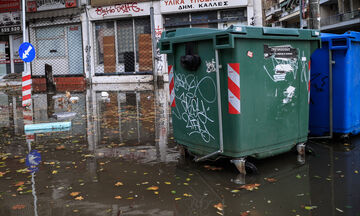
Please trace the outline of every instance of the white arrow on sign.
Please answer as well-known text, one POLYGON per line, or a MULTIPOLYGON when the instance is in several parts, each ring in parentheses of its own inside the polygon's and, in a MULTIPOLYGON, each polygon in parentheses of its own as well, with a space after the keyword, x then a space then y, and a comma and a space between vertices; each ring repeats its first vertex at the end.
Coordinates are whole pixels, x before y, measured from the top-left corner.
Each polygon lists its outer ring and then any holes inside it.
POLYGON ((25 53, 24 51, 22 58, 25 59, 27 58, 29 54, 32 49, 32 48, 30 45, 26 51, 25 49, 25 53))

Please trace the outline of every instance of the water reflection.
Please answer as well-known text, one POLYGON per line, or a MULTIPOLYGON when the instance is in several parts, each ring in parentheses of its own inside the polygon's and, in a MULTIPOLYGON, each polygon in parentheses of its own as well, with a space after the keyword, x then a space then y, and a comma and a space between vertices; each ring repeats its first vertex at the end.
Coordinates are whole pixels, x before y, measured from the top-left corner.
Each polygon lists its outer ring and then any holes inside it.
POLYGON ((238 174, 235 167, 227 160, 212 162, 195 163, 180 157, 172 137, 170 112, 167 85, 163 88, 150 85, 135 84, 137 85, 96 85, 82 92, 71 92, 71 97, 79 97, 76 103, 65 101, 66 93, 60 92, 50 95, 44 92, 34 94, 33 123, 64 121, 52 117, 57 113, 77 113, 68 119, 72 121, 72 128, 68 131, 54 131, 38 133, 26 137, 24 131, 24 116, 21 106, 20 92, 0 92, 1 112, 0 137, 0 215, 161 215, 238 215, 249 210, 251 215, 356 215, 360 210, 360 178, 359 155, 360 137, 355 137, 346 142, 324 143, 311 143, 317 154, 313 156, 308 155, 304 165, 299 165, 296 160, 296 154, 288 153, 256 162, 260 174, 246 177, 246 184, 259 184, 258 189, 249 192, 233 182, 238 174), (31 176, 25 171, 21 171, 27 166, 21 161, 29 152, 31 148, 40 151, 43 163, 39 165, 39 171, 31 176), (214 208, 220 204, 224 206, 223 210, 214 208), (71 192, 79 192, 78 196, 71 196, 71 192), (25 206, 19 209, 14 209, 15 205, 25 206), (14 186, 23 181, 23 186, 14 186), (266 181, 273 178, 274 182, 266 181))

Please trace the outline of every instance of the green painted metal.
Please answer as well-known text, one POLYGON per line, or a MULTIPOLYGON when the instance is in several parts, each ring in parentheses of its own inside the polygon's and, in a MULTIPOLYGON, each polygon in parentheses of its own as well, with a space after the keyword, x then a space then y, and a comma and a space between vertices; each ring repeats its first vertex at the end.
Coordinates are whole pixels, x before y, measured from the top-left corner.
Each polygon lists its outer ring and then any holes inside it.
POLYGON ((309 69, 309 62, 312 52, 320 46, 320 40, 313 30, 293 30, 273 29, 253 27, 231 27, 227 30, 189 29, 179 29, 169 32, 164 32, 160 41, 160 51, 168 54, 168 65, 172 65, 174 69, 174 84, 176 107, 171 107, 175 140, 180 144, 185 146, 192 152, 199 155, 205 155, 219 150, 219 131, 215 65, 215 48, 219 53, 219 65, 223 127, 224 151, 221 155, 235 158, 249 156, 260 158, 268 157, 288 151, 297 144, 307 142, 309 108, 308 104, 309 94, 308 89, 310 76, 309 69), (240 69, 241 115, 229 114, 228 87, 228 78, 227 65, 232 63, 240 63, 240 69), (201 64, 197 70, 189 71, 181 66, 180 59, 185 54, 187 42, 191 42, 193 52, 201 57, 201 64))

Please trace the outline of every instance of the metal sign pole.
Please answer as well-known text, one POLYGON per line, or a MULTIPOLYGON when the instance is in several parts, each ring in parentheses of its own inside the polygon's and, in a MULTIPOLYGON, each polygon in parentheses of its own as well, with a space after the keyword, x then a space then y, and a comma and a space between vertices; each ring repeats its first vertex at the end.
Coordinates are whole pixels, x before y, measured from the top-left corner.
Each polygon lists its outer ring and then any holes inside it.
POLYGON ((303 29, 304 26, 303 21, 304 23, 303 19, 303 15, 302 17, 303 13, 303 9, 304 11, 303 5, 303 1, 304 1, 306 0, 301 0, 299 1, 300 5, 300 11, 299 15, 300 21, 300 29, 303 29))
MULTIPOLYGON (((25 11, 26 9, 25 4, 25 0, 22 0, 22 23, 23 39, 23 43, 26 42, 26 19, 25 15, 26 15, 25 11)), ((24 62, 24 73, 25 75, 27 71, 26 62, 24 62)))

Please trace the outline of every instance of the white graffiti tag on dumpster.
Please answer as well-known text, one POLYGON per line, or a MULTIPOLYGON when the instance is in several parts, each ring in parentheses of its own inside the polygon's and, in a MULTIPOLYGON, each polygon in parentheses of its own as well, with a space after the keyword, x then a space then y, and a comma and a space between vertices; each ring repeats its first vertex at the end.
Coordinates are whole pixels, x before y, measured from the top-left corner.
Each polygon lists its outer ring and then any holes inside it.
POLYGON ((291 102, 292 99, 294 95, 295 91, 295 87, 291 86, 289 86, 284 92, 285 99, 284 97, 283 102, 283 104, 287 104, 287 103, 291 102))
POLYGON ((211 60, 213 61, 205 61, 207 69, 207 71, 206 69, 207 73, 216 72, 216 63, 214 59, 211 60))
POLYGON ((216 85, 214 80, 210 76, 206 76, 198 80, 198 78, 193 75, 188 75, 180 74, 175 76, 175 91, 178 92, 176 98, 181 104, 176 106, 175 116, 186 123, 186 129, 191 132, 187 132, 189 136, 196 134, 200 135, 204 142, 209 143, 212 139, 215 140, 214 136, 209 130, 209 124, 213 124, 215 119, 209 117, 208 113, 211 109, 211 104, 215 103, 216 99, 216 85), (206 95, 205 93, 203 89, 207 89, 206 95))

